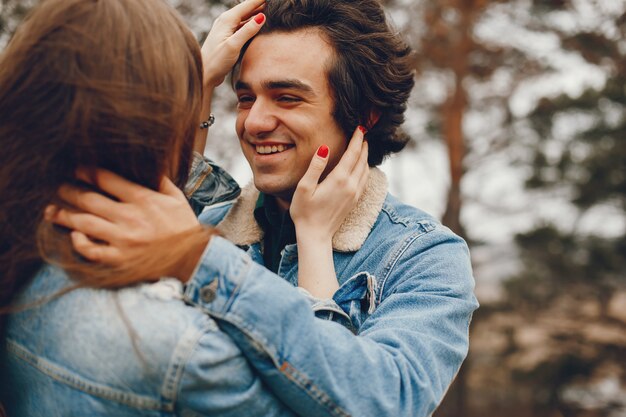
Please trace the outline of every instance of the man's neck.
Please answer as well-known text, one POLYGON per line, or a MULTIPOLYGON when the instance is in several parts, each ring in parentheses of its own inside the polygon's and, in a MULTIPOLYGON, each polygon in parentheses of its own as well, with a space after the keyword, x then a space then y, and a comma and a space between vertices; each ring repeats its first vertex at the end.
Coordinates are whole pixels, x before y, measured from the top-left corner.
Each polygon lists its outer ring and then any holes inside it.
POLYGON ((291 202, 292 201, 281 198, 282 197, 273 196, 275 199, 278 208, 281 214, 283 214, 286 212, 288 212, 290 207, 291 202))

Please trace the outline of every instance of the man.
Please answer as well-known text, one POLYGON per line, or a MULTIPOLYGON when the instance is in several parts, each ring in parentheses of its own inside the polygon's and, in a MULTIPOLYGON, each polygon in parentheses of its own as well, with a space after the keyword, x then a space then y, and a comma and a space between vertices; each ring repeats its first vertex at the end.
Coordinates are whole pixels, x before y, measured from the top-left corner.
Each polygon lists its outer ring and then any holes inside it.
MULTIPOLYGON (((398 132, 413 83, 409 49, 387 25, 382 8, 376 0, 290 0, 266 4, 267 23, 245 49, 232 75, 238 99, 236 130, 244 154, 252 170, 255 184, 245 188, 236 203, 206 208, 199 220, 216 225, 225 237, 246 250, 251 257, 297 287, 298 281, 298 256, 294 230, 288 211, 291 198, 316 149, 324 143, 331 149, 330 169, 338 162, 356 125, 363 124, 368 128, 369 166, 379 165, 385 155, 401 150, 407 141, 398 132)), ((317 302, 317 315, 348 324, 357 335, 346 345, 330 338, 313 341, 306 339, 288 346, 290 361, 281 371, 295 369, 293 378, 331 404, 350 415, 425 416, 432 413, 441 400, 467 352, 467 333, 471 312, 478 306, 472 294, 473 282, 466 244, 427 214, 407 206, 388 194, 384 173, 373 167, 363 197, 333 238, 334 262, 340 287, 332 299, 317 302), (325 369, 312 379, 301 373, 312 365, 325 369), (332 392, 328 399, 322 395, 326 389, 332 392), (309 342, 316 347, 311 355, 309 342)), ((254 366, 272 380, 267 361, 245 348, 254 366)), ((274 343, 270 328, 263 338, 270 347, 286 348, 274 343)), ((227 330, 236 340, 245 329, 227 330)))
MULTIPOLYGON (((247 187, 235 202, 207 208, 199 217, 202 222, 216 225, 223 235, 248 253, 253 260, 276 272, 279 277, 250 262, 249 258, 220 238, 212 238, 188 282, 183 299, 209 314, 237 345, 251 366, 276 396, 300 416, 430 416, 442 399, 467 353, 469 321, 477 305, 466 243, 427 214, 388 195, 385 175, 372 167, 363 196, 333 238, 333 259, 340 287, 331 299, 313 300, 313 316, 310 301, 293 289, 298 283, 298 251, 288 211, 293 193, 317 148, 324 143, 331 149, 329 169, 337 164, 356 125, 368 127, 369 165, 380 165, 385 155, 401 150, 407 142, 398 132, 413 83, 409 49, 389 27, 382 8, 376 0, 286 0, 268 2, 264 10, 267 20, 259 35, 248 44, 233 74, 238 98, 237 134, 254 176, 254 186, 247 187)), ((144 206, 145 220, 158 217, 163 225, 165 216, 154 215, 158 199, 146 198, 150 191, 142 190, 135 203, 144 206)), ((130 209, 120 218, 132 217, 130 209)), ((122 181, 110 190, 124 187, 122 181)), ((117 227, 118 234, 129 228, 117 227)), ((79 249, 88 259, 95 259, 79 249)))

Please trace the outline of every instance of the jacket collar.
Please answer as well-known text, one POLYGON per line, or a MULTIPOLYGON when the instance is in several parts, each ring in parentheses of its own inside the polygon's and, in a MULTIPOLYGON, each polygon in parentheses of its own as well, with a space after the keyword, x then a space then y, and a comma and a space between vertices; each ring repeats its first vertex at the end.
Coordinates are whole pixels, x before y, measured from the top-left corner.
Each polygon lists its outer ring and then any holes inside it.
MULTIPOLYGON (((340 252, 353 252, 359 250, 368 236, 381 210, 387 194, 388 185, 385 174, 377 168, 370 168, 370 172, 367 185, 361 197, 354 208, 348 215, 333 237, 333 250, 340 252)), ((229 240, 239 246, 248 246, 261 241, 263 237, 263 232, 253 215, 259 192, 251 182, 242 191, 241 195, 235 202, 225 217, 217 226, 218 230, 229 240)))

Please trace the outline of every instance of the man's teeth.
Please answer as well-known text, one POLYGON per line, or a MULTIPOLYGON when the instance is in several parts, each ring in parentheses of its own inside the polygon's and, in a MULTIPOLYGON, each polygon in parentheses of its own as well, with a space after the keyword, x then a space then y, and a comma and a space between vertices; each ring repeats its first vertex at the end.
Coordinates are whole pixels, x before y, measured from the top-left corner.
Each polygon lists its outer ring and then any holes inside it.
POLYGON ((284 145, 279 145, 265 146, 257 145, 256 148, 256 152, 260 154, 266 154, 277 153, 285 151, 289 147, 284 145))

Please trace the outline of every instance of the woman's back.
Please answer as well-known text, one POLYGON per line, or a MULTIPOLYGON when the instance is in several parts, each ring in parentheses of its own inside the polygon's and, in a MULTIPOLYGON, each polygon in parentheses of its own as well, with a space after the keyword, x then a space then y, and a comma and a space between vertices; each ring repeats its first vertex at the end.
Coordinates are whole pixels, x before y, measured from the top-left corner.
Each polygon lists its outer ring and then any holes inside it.
MULTIPOLYGON (((6 357, 1 360, 5 365, 2 384, 2 396, 9 416, 119 416, 156 415, 269 416, 291 415, 274 397, 266 392, 259 378, 254 375, 238 349, 229 338, 219 331, 214 321, 195 307, 183 304, 182 284, 174 280, 163 280, 153 284, 146 284, 120 290, 78 289, 26 310, 8 315, 6 323, 6 357)), ((17 304, 34 303, 52 295, 72 284, 64 273, 55 267, 45 265, 17 300, 17 304)))

